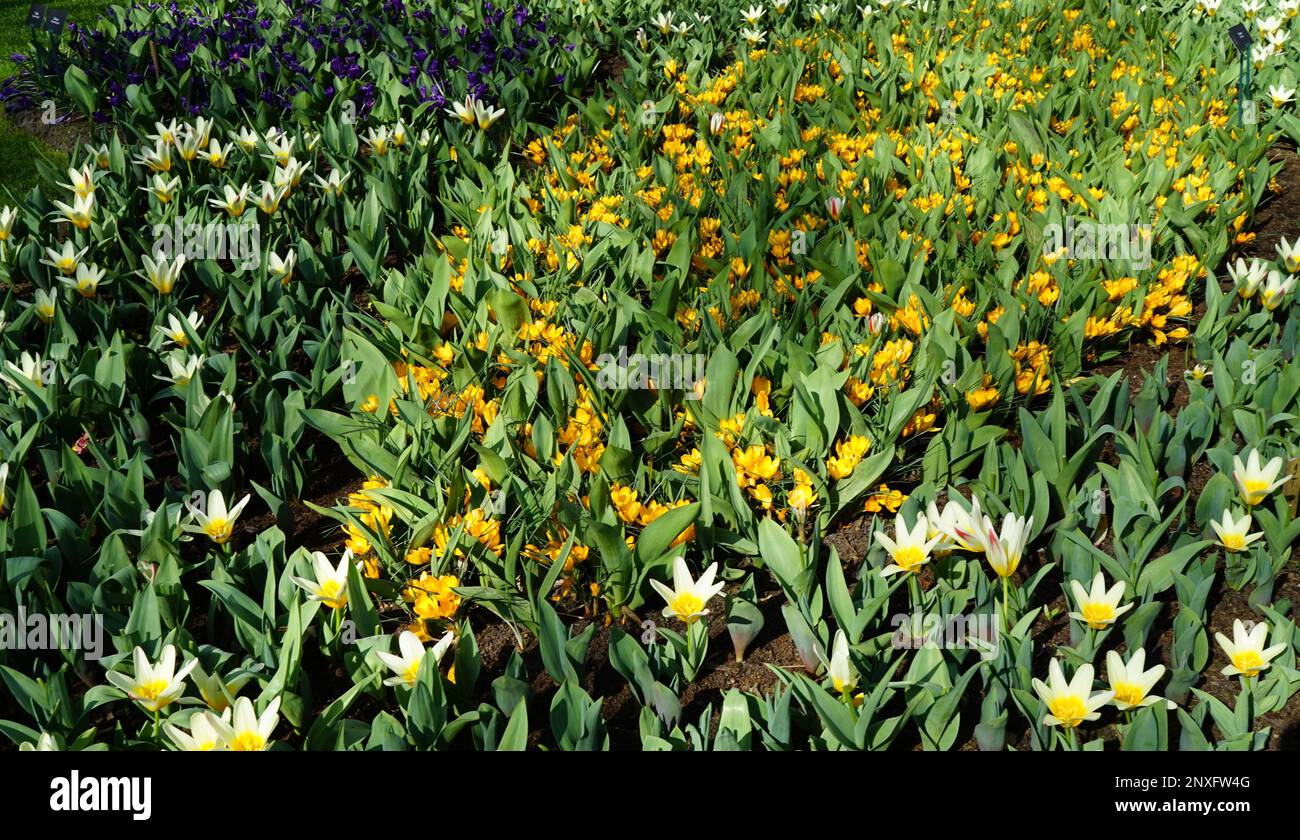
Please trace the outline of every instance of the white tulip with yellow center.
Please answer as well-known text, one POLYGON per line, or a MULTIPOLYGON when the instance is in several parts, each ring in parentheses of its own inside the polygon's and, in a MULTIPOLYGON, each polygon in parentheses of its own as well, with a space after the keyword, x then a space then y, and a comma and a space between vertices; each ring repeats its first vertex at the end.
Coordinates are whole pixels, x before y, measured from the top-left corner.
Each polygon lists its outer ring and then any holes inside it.
POLYGON ((895 522, 895 536, 891 539, 883 530, 877 530, 873 535, 886 549, 892 562, 884 567, 881 572, 882 576, 887 576, 897 573, 917 573, 930 559, 931 551, 941 538, 927 539, 929 525, 925 516, 920 517, 909 531, 902 514, 897 514, 895 522))
POLYGON ((1070 681, 1065 679, 1059 660, 1052 659, 1049 668, 1049 678, 1047 684, 1036 678, 1032 681, 1033 688, 1049 709, 1042 722, 1050 726, 1061 726, 1072 729, 1085 721, 1097 720, 1100 716, 1099 709, 1114 698, 1115 691, 1105 691, 1092 694, 1094 670, 1090 663, 1080 666, 1070 681))
POLYGON ((62 283, 72 288, 82 297, 88 299, 95 297, 98 287, 105 275, 105 270, 89 263, 83 263, 77 266, 75 278, 59 278, 62 283))
POLYGON ((227 167, 229 159, 230 147, 223 147, 220 141, 212 140, 207 150, 199 153, 201 157, 215 169, 221 170, 227 167))
POLYGON ((83 247, 80 251, 74 249, 72 241, 68 240, 63 243, 62 248, 58 250, 47 247, 45 251, 45 255, 39 262, 54 268, 66 276, 73 276, 80 261, 88 249, 83 247))
POLYGON ((196 664, 192 676, 193 681, 198 689, 201 697, 211 710, 219 713, 227 710, 230 706, 230 698, 235 698, 246 683, 250 680, 251 676, 247 672, 229 680, 224 680, 217 674, 210 675, 205 672, 201 665, 196 664))
POLYGON ((1259 452, 1252 448, 1244 464, 1239 454, 1234 457, 1232 474, 1244 503, 1250 506, 1258 505, 1266 499, 1271 492, 1286 482, 1286 476, 1278 478, 1283 466, 1283 460, 1280 456, 1270 459, 1266 464, 1262 464, 1259 452))
POLYGON ((447 113, 461 121, 465 126, 471 126, 475 124, 476 120, 475 108, 476 100, 471 96, 467 96, 464 102, 453 102, 451 108, 447 109, 447 113))
MULTIPOLYGON (((217 751, 225 749, 225 745, 220 734, 210 721, 208 713, 196 711, 189 719, 189 732, 171 723, 164 723, 162 729, 180 751, 217 751)), ((221 714, 220 720, 230 722, 230 709, 226 708, 221 714)))
POLYGON ((226 749, 233 751, 264 751, 267 747, 271 736, 278 722, 278 709, 280 705, 280 698, 276 697, 264 710, 260 717, 256 715, 252 702, 246 697, 240 697, 235 703, 232 720, 228 721, 209 712, 204 713, 210 726, 217 732, 226 749))
POLYGON ((725 587, 723 583, 713 583, 717 570, 717 562, 710 564, 698 580, 693 580, 683 555, 679 555, 674 561, 673 572, 673 585, 671 589, 663 583, 652 579, 651 586, 663 597, 667 604, 662 615, 670 618, 675 617, 690 625, 701 617, 710 614, 705 605, 725 587))
POLYGON ((135 163, 146 167, 153 172, 168 172, 172 169, 171 145, 160 142, 152 149, 142 148, 140 156, 135 159, 135 163))
POLYGON ((858 676, 849 658, 849 645, 846 636, 842 630, 837 630, 832 646, 832 655, 827 669, 835 691, 843 695, 852 692, 857 686, 858 676))
POLYGON ((326 178, 316 175, 313 176, 317 187, 323 192, 336 198, 341 197, 343 193, 343 187, 345 183, 350 176, 350 173, 343 174, 337 169, 332 169, 326 178))
POLYGON ((1234 519, 1232 512, 1228 510, 1224 510, 1220 521, 1211 521, 1212 528, 1218 535, 1218 544, 1228 552, 1240 552, 1262 537, 1261 533, 1249 533, 1252 523, 1252 516, 1248 513, 1243 514, 1240 519, 1234 519))
POLYGON ((1281 238, 1276 247, 1278 256, 1287 272, 1293 274, 1300 273, 1300 237, 1290 244, 1285 238, 1281 238))
POLYGON ((1113 703, 1121 711, 1149 706, 1164 701, 1168 709, 1176 709, 1176 703, 1149 693, 1165 673, 1165 666, 1159 663, 1150 669, 1145 669, 1145 650, 1137 649, 1126 664, 1117 651, 1109 651, 1106 659, 1108 680, 1114 692, 1113 703))
POLYGON ((259 142, 259 138, 256 132, 250 127, 245 127, 236 132, 231 132, 230 137, 245 153, 252 153, 256 149, 259 142))
POLYGON ((185 162, 192 162, 206 147, 207 139, 196 133, 191 127, 186 127, 178 138, 176 145, 179 155, 185 162))
POLYGON ((7 505, 6 489, 10 464, 0 462, 0 515, 6 513, 7 505))
POLYGON ((285 165, 276 167, 273 173, 272 182, 277 188, 282 188, 287 194, 299 186, 302 176, 308 168, 295 158, 290 158, 285 165))
POLYGON ((18 391, 22 390, 18 380, 12 377, 17 376, 30 382, 32 386, 40 389, 45 387, 43 372, 45 365, 40 354, 33 354, 23 351, 20 356, 18 365, 11 361, 5 360, 4 369, 0 369, 0 380, 13 390, 18 391))
POLYGON ((143 649, 137 645, 134 650, 134 676, 129 677, 120 672, 110 671, 106 675, 109 682, 126 693, 129 697, 151 713, 157 713, 179 698, 185 689, 185 679, 198 660, 192 659, 177 672, 175 668, 176 658, 176 648, 169 644, 163 648, 161 657, 156 665, 150 663, 143 649))
POLYGON ((1254 677, 1269 667, 1271 660, 1287 649, 1287 644, 1281 643, 1268 648, 1264 648, 1269 632, 1269 626, 1264 622, 1257 623, 1248 631, 1244 623, 1239 619, 1233 619, 1233 637, 1230 641, 1223 633, 1215 633, 1216 639, 1230 660, 1230 664, 1222 669, 1221 673, 1226 676, 1239 675, 1247 677, 1254 677))
MULTIPOLYGON (((49 324, 56 314, 58 298, 54 290, 45 290, 39 289, 35 291, 33 307, 39 320, 45 324, 49 324)), ((82 266, 78 266, 79 271, 82 266)))
POLYGON ((240 514, 251 498, 251 494, 247 494, 229 510, 221 490, 212 490, 207 495, 206 510, 200 509, 191 502, 187 502, 187 507, 196 524, 185 525, 183 529, 189 532, 206 534, 215 544, 224 545, 231 538, 234 525, 240 514))
POLYGON ((1268 278, 1264 287, 1260 292, 1260 303, 1268 311, 1274 311, 1282 304, 1293 290, 1298 280, 1295 276, 1273 270, 1269 272, 1268 278))
POLYGON ((396 675, 385 680, 386 685, 403 685, 413 688, 417 680, 421 664, 427 653, 433 655, 435 664, 440 662, 456 638, 451 631, 446 632, 431 649, 427 650, 416 634, 409 631, 403 631, 398 638, 399 656, 383 651, 377 652, 377 656, 396 675))
POLYGON ((295 138, 282 135, 273 138, 268 134, 266 144, 269 154, 262 156, 275 161, 277 165, 284 166, 293 155, 294 147, 296 142, 295 138))
POLYGON ((278 279, 283 286, 291 281, 296 262, 296 251, 289 250, 283 259, 277 254, 273 252, 268 252, 268 272, 271 278, 278 279))
POLYGON ((1004 518, 1000 535, 994 531, 993 524, 989 517, 984 517, 983 528, 983 538, 986 558, 990 566, 999 577, 1005 579, 1009 578, 1015 573, 1022 558, 1033 526, 1033 517, 1019 517, 1014 514, 1009 514, 1004 518))
POLYGON ((650 24, 658 28, 662 35, 668 35, 671 33, 673 24, 673 11, 668 11, 667 13, 661 12, 651 18, 650 24))
POLYGON ((79 198, 85 198, 93 196, 95 189, 92 170, 87 166, 79 170, 72 168, 68 168, 69 183, 60 183, 59 186, 69 189, 79 198))
POLYGON ((1239 297, 1246 299, 1252 298, 1266 279, 1268 271, 1268 264, 1258 259, 1252 259, 1249 264, 1242 258, 1238 258, 1235 263, 1228 263, 1227 271, 1237 290, 1239 297))
POLYGON ((1085 622, 1091 629, 1098 630, 1104 629, 1114 623, 1118 617, 1134 607, 1132 603, 1120 607, 1119 603, 1127 586, 1122 580, 1110 588, 1106 588, 1103 574, 1098 572, 1092 582, 1090 591, 1085 591, 1077 580, 1071 580, 1071 590, 1074 596, 1077 611, 1069 613, 1070 617, 1085 622))
POLYGON ((223 188, 223 198, 209 198, 208 203, 213 209, 225 211, 230 218, 241 218, 246 209, 249 189, 248 185, 243 185, 237 190, 227 183, 223 188))
POLYGON ((177 387, 182 387, 188 384, 199 371, 205 361, 205 357, 201 355, 188 356, 184 351, 179 350, 169 353, 164 357, 164 361, 168 368, 168 376, 163 376, 155 374, 154 378, 170 383, 177 387))
POLYGON ((263 181, 261 187, 261 193, 254 195, 251 199, 255 205, 267 215, 272 216, 278 211, 280 203, 286 193, 285 188, 278 188, 269 182, 263 181))
POLYGON ((203 323, 204 319, 196 311, 191 311, 183 322, 173 314, 168 314, 168 325, 156 327, 156 331, 160 333, 169 341, 181 348, 186 348, 189 344, 189 339, 185 328, 187 323, 192 332, 196 333, 203 323))
POLYGON ((499 108, 493 109, 492 106, 476 100, 474 108, 475 119, 479 129, 484 131, 488 129, 506 113, 504 108, 499 108))
POLYGON ((155 133, 146 136, 156 144, 165 144, 170 145, 176 143, 181 130, 177 121, 173 119, 166 123, 159 121, 155 121, 155 133))
POLYGON ((79 230, 85 230, 89 228, 93 220, 93 215, 95 200, 93 194, 83 197, 75 197, 71 205, 57 200, 53 204, 61 216, 79 230))
POLYGON ((171 295, 186 260, 184 255, 177 256, 173 261, 161 255, 156 262, 148 255, 141 255, 141 259, 144 269, 141 273, 159 295, 171 295))
POLYGON ((314 580, 296 576, 292 577, 293 581, 309 593, 311 599, 320 601, 327 607, 338 610, 346 606, 348 599, 347 589, 349 569, 352 559, 352 551, 346 548, 336 567, 331 566, 326 556, 318 551, 312 553, 314 580))
POLYGON ((10 237, 12 233, 12 227, 17 218, 17 210, 8 206, 0 208, 0 243, 6 242, 10 237))
POLYGON ((985 548, 981 535, 982 519, 978 499, 972 498, 970 510, 951 498, 940 513, 936 502, 931 501, 927 507, 926 518, 929 528, 927 536, 931 538, 940 537, 940 541, 935 546, 936 553, 954 550, 960 550, 972 552, 983 552, 985 548))
POLYGON ((152 194, 161 204, 170 204, 175 197, 175 193, 181 183, 180 178, 176 177, 169 180, 160 174, 155 174, 152 182, 140 187, 139 190, 152 194))

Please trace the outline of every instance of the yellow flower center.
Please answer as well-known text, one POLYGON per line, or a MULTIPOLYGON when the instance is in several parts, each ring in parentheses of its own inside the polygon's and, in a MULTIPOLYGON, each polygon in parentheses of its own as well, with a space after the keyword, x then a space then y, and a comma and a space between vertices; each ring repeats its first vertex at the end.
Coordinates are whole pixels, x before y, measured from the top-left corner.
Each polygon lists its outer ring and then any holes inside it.
POLYGON ((677 616, 689 624, 698 618, 698 614, 703 611, 705 604, 698 596, 691 592, 684 592, 676 595, 670 605, 672 612, 677 616))
POLYGON ((1140 703, 1145 698, 1145 693, 1139 685, 1131 683, 1121 683, 1115 686, 1115 700, 1119 703, 1134 706, 1140 703))
POLYGON ((140 683, 136 688, 136 694, 140 699, 151 702, 156 700, 167 688, 169 684, 168 680, 158 679, 154 679, 149 681, 140 683))
POLYGON ((346 594, 342 583, 338 580, 330 579, 320 583, 319 590, 319 595, 323 603, 327 606, 336 609, 340 608, 346 604, 346 594))
POLYGON ((1257 479, 1245 479, 1240 483, 1244 498, 1247 504, 1251 505, 1255 505, 1262 501, 1266 495, 1269 485, 1268 483, 1257 479))
POLYGON ((906 546, 901 548, 893 555, 893 559, 896 564, 906 572, 915 572, 927 559, 924 553, 917 546, 906 546))
POLYGON ((215 691, 209 691, 200 689, 200 694, 208 707, 219 714, 230 706, 224 695, 220 693, 219 689, 215 691))
POLYGON ((401 676, 408 685, 414 686, 417 679, 422 659, 415 659, 409 663, 401 676))
POLYGON ((1232 663, 1235 668, 1247 676, 1254 676, 1263 668, 1264 663, 1262 658, 1257 651, 1249 650, 1247 651, 1240 651, 1232 656, 1232 663))
POLYGON ((230 740, 228 745, 230 750, 235 751, 262 751, 266 745, 266 740, 256 731, 248 730, 237 734, 234 738, 230 740))
POLYGON ((1225 550, 1235 552, 1243 550, 1246 546, 1244 536, 1236 533, 1229 533, 1221 536, 1221 544, 1225 550))
POLYGON ((1078 726, 1083 720, 1087 713, 1086 706, 1081 698, 1074 696, 1063 696, 1057 698, 1049 704, 1049 709, 1052 715, 1060 721, 1065 726, 1072 728, 1078 726))
POLYGON ((1083 605, 1081 614, 1092 629, 1102 629, 1114 620, 1115 614, 1114 608, 1110 605, 1105 603, 1091 603, 1083 605))
POLYGON ((211 518, 204 529, 205 533, 216 543, 219 545, 225 544, 230 538, 232 534, 233 528, 232 524, 226 518, 211 518))

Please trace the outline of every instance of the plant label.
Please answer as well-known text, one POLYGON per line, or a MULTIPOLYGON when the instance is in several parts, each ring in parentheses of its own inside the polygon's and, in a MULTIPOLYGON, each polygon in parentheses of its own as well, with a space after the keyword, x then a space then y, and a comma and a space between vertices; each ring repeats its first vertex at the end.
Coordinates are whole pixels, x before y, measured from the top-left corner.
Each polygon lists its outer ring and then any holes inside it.
POLYGON ((67 19, 67 14, 66 10, 56 9, 50 8, 45 11, 44 23, 44 27, 46 31, 56 36, 61 34, 67 19))
POLYGON ((1237 24, 1229 29, 1228 34, 1231 41, 1239 52, 1247 49, 1254 42, 1248 29, 1242 24, 1237 24))

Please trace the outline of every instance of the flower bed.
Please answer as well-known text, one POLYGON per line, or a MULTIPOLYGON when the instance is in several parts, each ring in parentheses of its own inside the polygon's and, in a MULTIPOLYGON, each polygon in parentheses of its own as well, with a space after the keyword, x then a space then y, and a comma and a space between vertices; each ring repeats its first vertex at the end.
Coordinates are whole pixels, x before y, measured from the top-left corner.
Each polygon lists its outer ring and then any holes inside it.
POLYGON ((1284 192, 1278 142, 1297 139, 1288 6, 1249 13, 1166 4, 1163 16, 1090 3, 944 6, 704 3, 695 12, 590 1, 575 8, 237 2, 201 14, 172 6, 119 8, 71 43, 62 79, 34 77, 104 123, 84 154, 0 218, 3 489, 0 537, 9 585, 0 606, 33 615, 83 615, 103 629, 103 651, 0 655, 16 708, 2 713, 10 740, 65 747, 286 748, 703 748, 1262 749, 1296 713, 1294 498, 1286 473, 1296 450, 1300 372, 1292 358, 1300 254, 1293 234, 1259 249, 1254 214, 1284 192), (1241 18, 1257 36, 1253 120, 1238 113, 1237 58, 1224 32, 1241 18), (130 702, 143 711, 109 733, 102 710, 130 702), (91 673, 90 690, 67 695, 71 673, 91 673))

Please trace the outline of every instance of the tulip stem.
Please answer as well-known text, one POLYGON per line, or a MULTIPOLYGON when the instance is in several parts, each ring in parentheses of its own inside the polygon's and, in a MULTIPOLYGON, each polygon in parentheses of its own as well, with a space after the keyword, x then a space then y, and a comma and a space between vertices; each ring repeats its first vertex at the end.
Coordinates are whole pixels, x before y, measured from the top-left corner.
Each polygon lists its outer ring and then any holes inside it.
POLYGON ((153 740, 158 741, 160 737, 160 715, 159 710, 155 709, 153 712, 153 740))
POLYGON ((1009 609, 1009 586, 1007 576, 1001 576, 1002 583, 1003 605, 1003 616, 1006 633, 1009 635, 1011 630, 1011 619, 1009 609))

